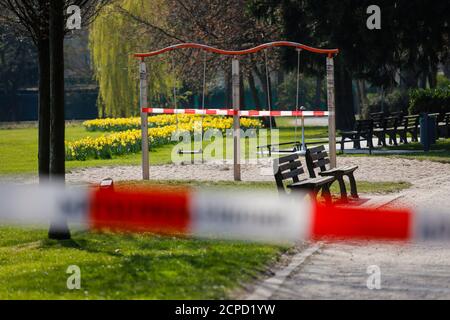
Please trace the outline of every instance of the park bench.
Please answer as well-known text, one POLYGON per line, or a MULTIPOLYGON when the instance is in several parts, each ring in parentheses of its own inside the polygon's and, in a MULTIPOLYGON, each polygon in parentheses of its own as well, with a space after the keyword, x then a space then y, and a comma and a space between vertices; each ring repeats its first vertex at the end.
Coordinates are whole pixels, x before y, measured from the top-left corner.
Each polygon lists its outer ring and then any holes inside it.
POLYGON ((438 132, 440 137, 450 138, 450 112, 446 113, 445 113, 440 121, 438 121, 438 132))
POLYGON ((370 113, 370 119, 373 120, 374 127, 379 127, 382 123, 383 120, 386 115, 384 112, 378 112, 374 113, 370 113))
POLYGON ((352 131, 341 131, 341 142, 340 140, 341 147, 341 151, 344 152, 344 145, 347 140, 352 141, 355 149, 361 149, 360 142, 362 141, 366 141, 369 149, 369 153, 371 153, 373 146, 372 140, 373 130, 373 120, 372 119, 368 120, 357 120, 355 124, 355 129, 352 131))
MULTIPOLYGON (((375 113, 371 113, 370 115, 370 118, 373 122, 373 134, 377 136, 376 133, 382 130, 383 130, 383 125, 384 119, 386 115, 384 112, 379 112, 375 113)), ((382 145, 381 144, 381 141, 378 137, 378 146, 382 145)))
POLYGON ((390 114, 387 116, 394 117, 398 117, 401 121, 404 116, 404 112, 402 111, 397 111, 395 112, 388 113, 390 114))
POLYGON ((418 115, 409 115, 411 116, 406 116, 402 118, 397 129, 398 133, 400 137, 400 142, 402 142, 406 144, 408 143, 407 138, 408 133, 411 133, 413 143, 418 141, 420 116, 418 115))
POLYGON ((305 171, 297 153, 291 155, 285 156, 274 160, 273 164, 275 181, 279 192, 283 194, 287 193, 284 183, 287 180, 292 180, 292 183, 286 186, 293 191, 305 191, 311 194, 315 199, 321 190, 321 195, 324 197, 327 204, 331 204, 330 185, 335 181, 334 177, 303 178, 305 171))
POLYGON ((348 177, 350 183, 351 195, 354 198, 358 198, 357 187, 356 182, 354 176, 354 171, 359 167, 355 165, 339 167, 335 168, 329 168, 330 161, 327 153, 324 146, 324 145, 312 148, 308 148, 306 151, 305 157, 309 174, 311 178, 316 178, 316 174, 315 170, 317 169, 321 170, 317 173, 323 177, 332 177, 337 180, 339 184, 341 197, 341 201, 346 202, 348 201, 346 188, 344 180, 344 176, 348 177))
POLYGON ((400 116, 390 116, 384 118, 382 127, 381 128, 377 128, 373 131, 373 135, 377 137, 378 139, 378 144, 380 145, 386 146, 386 136, 390 137, 389 138, 389 144, 393 144, 397 146, 398 145, 396 136, 397 134, 397 128, 399 124, 400 120, 400 116))

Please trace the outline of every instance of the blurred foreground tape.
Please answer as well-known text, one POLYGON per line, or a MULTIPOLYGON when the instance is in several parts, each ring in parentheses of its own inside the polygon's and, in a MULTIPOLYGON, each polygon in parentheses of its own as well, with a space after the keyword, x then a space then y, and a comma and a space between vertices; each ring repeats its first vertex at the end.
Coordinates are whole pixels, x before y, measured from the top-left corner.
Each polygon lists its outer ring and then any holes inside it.
POLYGON ((368 239, 414 241, 432 240, 450 241, 450 212, 437 212, 430 209, 413 211, 409 209, 391 210, 375 210, 353 207, 329 207, 317 205, 306 200, 301 196, 283 197, 273 193, 255 192, 206 191, 189 189, 174 191, 155 189, 129 191, 99 188, 63 188, 59 186, 14 186, 0 185, 0 224, 41 225, 46 226, 51 221, 67 221, 85 229, 137 232, 151 232, 165 234, 178 234, 197 237, 219 239, 231 239, 272 242, 324 239, 332 240, 349 239, 368 239))

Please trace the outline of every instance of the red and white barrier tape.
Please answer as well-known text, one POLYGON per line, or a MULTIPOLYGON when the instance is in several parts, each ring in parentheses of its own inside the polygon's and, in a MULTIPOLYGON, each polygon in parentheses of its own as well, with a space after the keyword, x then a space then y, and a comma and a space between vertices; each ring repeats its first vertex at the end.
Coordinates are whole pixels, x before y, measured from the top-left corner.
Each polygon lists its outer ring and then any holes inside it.
POLYGON ((141 191, 116 191, 108 189, 66 189, 53 186, 0 186, 0 223, 28 224, 33 225, 67 220, 89 229, 108 229, 120 231, 142 231, 159 233, 182 234, 197 237, 277 242, 317 239, 376 239, 414 241, 433 240, 450 241, 450 214, 429 210, 416 212, 408 209, 398 210, 371 210, 366 208, 318 206, 298 197, 280 197, 271 193, 213 192, 209 191, 189 190, 167 191, 158 189, 141 191))
MULTIPOLYGON (((153 108, 141 108, 142 112, 146 113, 159 114, 186 114, 207 115, 232 116, 236 114, 236 111, 232 109, 179 109, 153 108)), ((276 117, 281 116, 291 117, 295 116, 302 117, 324 117, 329 115, 328 111, 269 111, 247 110, 242 110, 238 112, 240 116, 251 117, 259 117, 272 116, 276 117)))

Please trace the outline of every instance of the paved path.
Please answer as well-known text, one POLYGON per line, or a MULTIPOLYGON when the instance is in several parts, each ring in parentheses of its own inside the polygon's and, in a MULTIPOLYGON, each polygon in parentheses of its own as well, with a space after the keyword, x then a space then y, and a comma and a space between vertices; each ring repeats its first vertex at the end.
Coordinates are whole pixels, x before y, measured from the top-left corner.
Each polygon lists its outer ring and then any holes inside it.
MULTIPOLYGON (((266 296, 259 296, 259 298, 279 299, 450 299, 450 244, 431 243, 423 244, 403 244, 392 242, 364 242, 325 243, 299 265, 295 269, 289 276, 285 276, 283 283, 275 288, 267 288, 268 281, 257 284, 257 290, 251 290, 249 297, 258 292, 264 292, 266 296), (367 286, 368 275, 368 267, 374 265, 379 266, 381 274, 381 289, 370 290, 367 286)), ((388 206, 401 206, 435 208, 442 208, 450 212, 450 172, 446 165, 441 164, 441 170, 424 171, 425 176, 421 177, 420 172, 413 174, 413 187, 403 192, 402 197, 388 206)), ((316 245, 312 244, 302 252, 316 245)))
POLYGON ((326 244, 307 259, 303 265, 299 266, 296 270, 280 288, 271 295, 270 299, 450 299, 450 249, 448 245, 410 245, 390 243, 342 243, 338 244, 326 244), (380 281, 381 288, 371 290, 367 288, 368 272, 368 266, 378 265, 381 274, 380 281))

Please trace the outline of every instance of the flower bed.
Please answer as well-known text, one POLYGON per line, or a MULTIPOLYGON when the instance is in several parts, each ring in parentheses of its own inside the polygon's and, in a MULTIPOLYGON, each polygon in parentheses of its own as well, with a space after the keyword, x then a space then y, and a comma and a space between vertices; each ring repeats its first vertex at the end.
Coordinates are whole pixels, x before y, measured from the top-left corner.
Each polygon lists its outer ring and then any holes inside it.
MULTIPOLYGON (((84 160, 92 158, 95 159, 109 159, 113 156, 139 152, 141 149, 141 131, 134 129, 101 136, 96 138, 88 137, 72 142, 66 142, 66 160, 84 160)), ((151 147, 162 145, 170 142, 172 132, 176 131, 176 126, 173 125, 160 128, 153 128, 149 129, 149 143, 151 147)))
MULTIPOLYGON (((140 117, 131 117, 129 118, 111 118, 90 120, 83 122, 84 127, 89 131, 94 131, 117 132, 136 129, 140 129, 140 117)), ((182 114, 180 115, 162 115, 150 116, 148 119, 148 123, 150 128, 160 127, 177 124, 188 124, 193 125, 195 122, 202 121, 202 117, 199 115, 192 115, 182 114)), ((233 119, 232 117, 209 116, 204 116, 203 123, 204 128, 215 128, 223 131, 232 127, 233 119)), ((243 129, 254 128, 261 128, 261 121, 257 119, 241 118, 240 122, 243 129)))
MULTIPOLYGON (((141 148, 141 141, 140 118, 134 117, 132 118, 118 118, 98 119, 86 121, 83 124, 88 131, 98 131, 113 132, 96 138, 88 137, 72 142, 66 142, 66 160, 109 159, 114 156, 140 152, 141 148)), ((193 132, 194 130, 201 130, 202 125, 205 131, 211 129, 220 130, 223 134, 228 129, 232 129, 233 119, 229 117, 204 116, 202 122, 202 117, 198 115, 158 115, 149 117, 149 141, 150 147, 158 146, 170 143, 172 135, 176 130, 193 132)), ((257 128, 263 127, 259 119, 240 118, 242 129, 257 128)))

